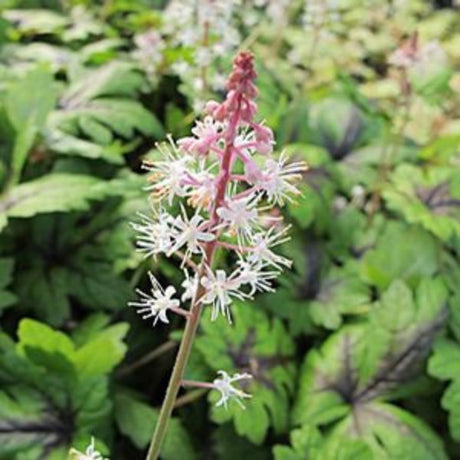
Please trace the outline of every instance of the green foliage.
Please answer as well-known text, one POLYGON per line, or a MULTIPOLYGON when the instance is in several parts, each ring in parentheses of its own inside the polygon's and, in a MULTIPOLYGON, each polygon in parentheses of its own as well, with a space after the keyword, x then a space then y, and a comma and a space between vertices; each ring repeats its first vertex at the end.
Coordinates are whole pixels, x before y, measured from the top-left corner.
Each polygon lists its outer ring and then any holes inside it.
POLYGON ((414 416, 396 407, 381 401, 392 397, 396 385, 403 385, 411 379, 420 363, 428 353, 435 334, 446 317, 444 308, 447 292, 441 280, 427 280, 420 281, 414 293, 401 281, 394 281, 383 294, 380 302, 374 306, 366 323, 344 327, 328 339, 320 349, 312 351, 308 354, 301 372, 298 398, 294 413, 294 420, 298 424, 322 428, 328 427, 330 434, 322 446, 318 458, 338 458, 342 453, 341 441, 344 437, 363 441, 367 447, 363 446, 364 458, 446 458, 441 442, 430 429, 414 416))
MULTIPOLYGON (((116 421, 122 433, 131 439, 134 445, 141 449, 147 448, 150 441, 158 416, 158 411, 154 410, 149 405, 130 394, 126 392, 121 391, 115 395, 115 413, 116 421)), ((172 418, 167 436, 162 451, 162 457, 166 460, 177 460, 185 458, 193 460, 196 456, 190 439, 186 431, 178 418, 172 418)))
POLYGON ((449 429, 452 436, 457 442, 460 438, 460 370, 459 368, 460 346, 456 343, 446 340, 439 340, 435 345, 432 357, 430 358, 428 370, 431 375, 441 380, 451 381, 441 400, 442 407, 449 412, 449 429))
POLYGON ((3 216, 0 222, 0 229, 5 226, 9 217, 30 217, 40 213, 58 212, 89 209, 89 200, 103 199, 110 191, 108 185, 94 177, 74 174, 55 173, 47 175, 38 179, 18 185, 7 192, 0 202, 0 207, 3 216))
POLYGON ((17 276, 16 282, 23 287, 20 291, 23 306, 34 311, 37 316, 56 326, 70 318, 72 299, 77 300, 83 306, 98 310, 119 310, 124 308, 132 294, 127 281, 118 279, 115 263, 119 260, 131 256, 132 248, 129 242, 129 234, 126 224, 117 220, 121 218, 109 208, 90 223, 85 223, 85 216, 74 215, 58 216, 48 215, 35 219, 28 230, 32 244, 23 249, 26 257, 17 276), (119 239, 129 244, 120 246, 119 239))
POLYGON ((19 324, 17 345, 13 343, 4 333, 1 337, 1 354, 0 377, 2 388, 0 395, 0 418, 1 432, 0 453, 3 458, 13 458, 20 453, 26 458, 38 458, 46 453, 52 458, 64 458, 73 438, 96 436, 107 436, 112 410, 112 403, 109 397, 108 375, 122 359, 126 351, 126 346, 122 341, 128 330, 127 323, 121 323, 102 329, 78 346, 66 335, 34 320, 24 319, 19 324))
POLYGON ((387 288, 395 279, 401 279, 413 286, 424 277, 430 277, 436 273, 438 266, 439 243, 422 229, 415 227, 409 227, 397 222, 389 221, 378 238, 375 247, 366 253, 362 267, 362 274, 364 279, 381 290, 387 288))
POLYGON ((12 273, 14 264, 14 260, 11 258, 1 258, 0 261, 0 310, 4 309, 14 304, 17 300, 16 296, 7 289, 12 279, 12 273))
POLYGON ((460 187, 458 186, 460 179, 460 170, 448 167, 431 168, 426 172, 412 165, 402 165, 394 172, 392 187, 385 191, 384 195, 389 207, 403 214, 407 222, 418 223, 442 240, 447 240, 453 236, 460 236, 460 225, 458 220, 459 210, 460 187))
MULTIPOLYGON (((230 328, 224 318, 212 323, 208 317, 203 319, 203 334, 197 339, 196 346, 206 362, 214 372, 221 369, 233 372, 250 372, 253 377, 247 389, 253 395, 244 412, 238 405, 232 405, 228 410, 212 407, 211 414, 213 420, 220 424, 232 419, 237 433, 247 437, 256 444, 261 444, 271 424, 278 433, 286 429, 288 422, 288 402, 293 390, 293 379, 295 368, 292 363, 294 347, 282 324, 277 320, 270 322, 263 312, 258 311, 243 302, 232 308, 234 325, 230 328)), ((215 403, 217 394, 210 393, 210 401, 215 403)))
POLYGON ((69 85, 68 89, 60 96, 60 110, 55 111, 50 117, 47 132, 47 137, 52 149, 61 153, 75 155, 81 155, 91 158, 103 158, 108 161, 117 163, 121 161, 119 155, 125 151, 122 144, 114 139, 115 134, 125 140, 133 138, 136 131, 159 138, 164 135, 162 128, 155 116, 136 101, 128 98, 135 96, 143 84, 143 78, 130 64, 121 62, 114 62, 95 70, 89 70, 69 85))

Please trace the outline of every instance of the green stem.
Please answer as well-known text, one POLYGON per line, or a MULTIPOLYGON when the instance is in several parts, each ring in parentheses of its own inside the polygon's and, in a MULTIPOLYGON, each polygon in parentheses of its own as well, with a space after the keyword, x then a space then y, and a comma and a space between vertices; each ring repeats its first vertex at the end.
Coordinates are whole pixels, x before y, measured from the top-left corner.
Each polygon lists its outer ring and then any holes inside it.
MULTIPOLYGON (((202 310, 202 304, 199 300, 203 294, 202 289, 197 289, 197 300, 192 307, 190 316, 187 321, 183 336, 174 367, 163 404, 149 450, 147 456, 147 460, 156 460, 159 456, 161 447, 176 400, 181 383, 191 350, 202 310)), ((200 273, 201 277, 204 274, 201 268, 200 273)))

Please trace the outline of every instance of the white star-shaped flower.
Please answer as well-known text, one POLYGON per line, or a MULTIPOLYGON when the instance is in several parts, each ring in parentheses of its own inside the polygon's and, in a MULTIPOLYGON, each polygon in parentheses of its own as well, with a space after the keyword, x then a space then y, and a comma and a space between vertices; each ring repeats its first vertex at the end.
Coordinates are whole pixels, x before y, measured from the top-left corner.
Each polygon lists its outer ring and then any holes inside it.
POLYGON ((129 305, 135 307, 138 313, 142 315, 142 319, 154 318, 153 325, 155 326, 158 321, 159 320, 165 323, 170 323, 166 315, 169 310, 176 311, 179 307, 181 302, 173 297, 177 290, 172 286, 168 286, 165 290, 160 284, 154 276, 150 272, 148 273, 152 286, 151 291, 151 295, 145 293, 138 289, 136 291, 141 297, 139 302, 130 302, 129 305))
POLYGON ((184 291, 181 297, 181 301, 184 302, 187 300, 191 300, 194 298, 196 291, 198 287, 198 276, 195 274, 192 278, 189 274, 187 270, 184 270, 185 278, 181 285, 184 289, 184 291))
POLYGON ((172 226, 175 218, 165 211, 161 209, 154 211, 154 219, 151 219, 143 214, 138 213, 142 220, 141 223, 131 223, 131 227, 139 234, 136 243, 138 251, 145 253, 145 257, 151 256, 155 256, 160 253, 165 253, 169 251, 172 245, 174 233, 172 226))
POLYGON ((268 231, 258 233, 252 236, 251 247, 252 245, 252 250, 248 255, 247 260, 256 265, 272 265, 281 271, 282 266, 290 267, 293 263, 288 259, 273 252, 270 248, 275 247, 288 241, 289 237, 286 235, 290 227, 288 226, 279 231, 276 231, 276 227, 272 226, 268 231))
POLYGON ((255 265, 241 258, 238 262, 238 268, 236 281, 241 284, 248 284, 251 288, 248 296, 252 297, 257 291, 264 292, 275 292, 270 282, 279 275, 279 272, 274 270, 268 271, 264 271, 264 267, 260 265, 255 265))
POLYGON ((211 317, 213 321, 218 317, 219 313, 226 317, 230 323, 231 321, 229 306, 231 303, 231 298, 234 297, 240 299, 249 298, 249 296, 240 290, 241 283, 239 282, 235 273, 227 277, 225 270, 217 270, 215 274, 210 269, 207 276, 201 278, 201 285, 206 289, 206 293, 203 297, 203 304, 212 304, 212 315, 211 317))
POLYGON ((241 374, 237 373, 231 376, 226 372, 222 370, 218 371, 221 377, 216 378, 213 382, 213 387, 221 393, 221 398, 216 404, 217 408, 223 405, 227 410, 229 400, 234 400, 243 410, 245 407, 241 400, 247 398, 251 398, 253 395, 248 394, 237 388, 232 385, 236 382, 243 380, 251 379, 252 377, 250 374, 246 373, 241 374))
POLYGON ((225 207, 218 208, 217 213, 227 227, 231 230, 229 231, 238 234, 240 246, 242 244, 242 239, 250 239, 254 231, 254 228, 258 226, 259 215, 256 206, 258 200, 258 196, 254 195, 249 196, 236 200, 229 200, 225 207))
POLYGON ((150 164, 146 163, 144 167, 151 172, 149 179, 153 184, 145 188, 152 192, 153 201, 162 202, 165 198, 170 206, 176 196, 182 197, 186 195, 190 187, 189 175, 190 165, 193 161, 192 157, 184 155, 177 148, 171 138, 169 138, 171 148, 164 144, 158 144, 157 147, 164 159, 160 161, 155 161, 150 164))
POLYGON ((292 195, 298 195, 300 192, 292 182, 297 182, 301 177, 301 173, 307 169, 305 162, 295 162, 287 164, 287 157, 284 151, 277 160, 270 158, 266 160, 265 169, 260 180, 257 181, 256 185, 267 194, 268 200, 272 203, 283 205, 285 200, 292 201, 292 195))
POLYGON ((176 217, 173 224, 174 230, 173 238, 174 242, 167 254, 168 256, 185 246, 187 247, 184 261, 194 254, 200 253, 204 255, 204 251, 203 244, 215 239, 215 234, 199 229, 206 220, 197 212, 190 220, 188 217, 184 207, 181 205, 182 214, 176 217))

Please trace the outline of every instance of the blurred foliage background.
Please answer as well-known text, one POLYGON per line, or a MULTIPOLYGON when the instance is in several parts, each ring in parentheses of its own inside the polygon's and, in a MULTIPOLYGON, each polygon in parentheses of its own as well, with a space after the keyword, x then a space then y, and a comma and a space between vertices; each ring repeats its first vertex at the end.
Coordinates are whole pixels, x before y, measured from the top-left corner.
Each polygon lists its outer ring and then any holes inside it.
POLYGON ((302 184, 303 195, 287 210, 285 219, 293 224, 293 238, 283 249, 294 261, 294 269, 282 277, 277 292, 235 307, 233 328, 205 314, 186 378, 209 380, 221 368, 254 374, 247 411, 215 409, 213 396, 194 390, 181 394, 163 453, 163 459, 239 458, 289 460, 434 460, 460 457, 460 5, 456 1, 402 0, 328 0, 152 1, 2 0, 0 6, 0 456, 2 460, 65 459, 71 445, 83 451, 93 435, 98 449, 112 459, 143 459, 169 376, 183 322, 153 328, 126 308, 135 288, 147 285, 147 269, 171 283, 179 282, 177 265, 171 260, 148 261, 136 252, 130 225, 138 212, 148 212, 142 161, 155 158, 155 141, 188 134, 195 116, 209 97, 221 98, 234 50, 247 47, 255 53, 258 65, 261 115, 276 132, 277 147, 310 164, 302 184))

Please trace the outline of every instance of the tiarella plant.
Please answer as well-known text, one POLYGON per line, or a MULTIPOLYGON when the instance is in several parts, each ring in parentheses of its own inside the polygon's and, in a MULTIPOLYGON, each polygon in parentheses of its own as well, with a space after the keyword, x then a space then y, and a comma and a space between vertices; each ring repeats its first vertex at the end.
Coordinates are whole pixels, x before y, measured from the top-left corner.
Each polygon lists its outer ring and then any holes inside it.
POLYGON ((204 120, 196 122, 191 136, 158 147, 163 159, 146 165, 151 174, 149 189, 151 193, 153 213, 152 217, 142 216, 142 222, 132 225, 139 232, 138 248, 148 256, 179 256, 184 275, 183 290, 180 299, 173 286, 163 287, 153 275, 149 274, 152 286, 149 293, 140 292, 140 301, 130 303, 145 319, 153 318, 154 325, 159 321, 169 323, 168 314, 177 314, 186 318, 186 326, 148 455, 150 460, 158 457, 180 386, 195 386, 220 391, 221 397, 217 404, 226 407, 232 400, 243 406, 241 399, 251 397, 236 385, 251 378, 248 373, 231 375, 224 369, 212 383, 182 380, 203 308, 210 305, 212 320, 222 315, 232 322, 231 305, 233 299, 252 299, 256 291, 269 292, 273 290, 272 282, 284 267, 290 267, 289 260, 273 252, 273 248, 287 240, 286 229, 273 209, 282 205, 298 193, 295 183, 306 168, 305 164, 300 162, 288 163, 284 153, 277 159, 271 156, 275 139, 270 128, 255 120, 257 114, 254 59, 250 52, 240 52, 234 60, 233 69, 226 83, 228 94, 223 104, 211 100, 206 104, 204 120), (218 249, 231 253, 234 269, 229 273, 213 263, 215 254, 218 249))

